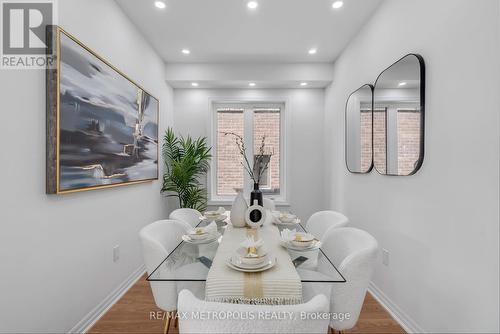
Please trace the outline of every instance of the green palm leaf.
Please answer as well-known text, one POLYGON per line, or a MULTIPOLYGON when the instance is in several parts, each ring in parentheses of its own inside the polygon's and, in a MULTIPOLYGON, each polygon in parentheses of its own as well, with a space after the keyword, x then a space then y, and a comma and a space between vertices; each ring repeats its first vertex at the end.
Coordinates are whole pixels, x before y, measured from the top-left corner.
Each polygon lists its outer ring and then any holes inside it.
POLYGON ((162 150, 163 157, 166 165, 166 171, 163 176, 163 185, 161 191, 165 193, 170 197, 174 196, 178 198, 180 207, 191 208, 201 211, 205 211, 207 204, 206 190, 202 186, 200 180, 209 170, 211 155, 211 147, 208 146, 206 137, 202 137, 194 140, 189 136, 185 138, 183 137, 178 138, 170 127, 165 132, 162 150))

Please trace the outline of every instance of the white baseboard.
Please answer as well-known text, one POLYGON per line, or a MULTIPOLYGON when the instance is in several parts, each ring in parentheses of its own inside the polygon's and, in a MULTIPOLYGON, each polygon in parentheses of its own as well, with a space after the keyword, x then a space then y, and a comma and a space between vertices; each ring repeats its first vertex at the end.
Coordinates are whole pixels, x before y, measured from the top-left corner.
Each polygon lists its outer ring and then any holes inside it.
POLYGON ((69 331, 69 333, 86 333, 108 310, 131 288, 142 276, 145 272, 145 268, 142 264, 138 269, 133 272, 130 276, 113 291, 99 304, 92 310, 69 331))
POLYGON ((382 306, 407 333, 425 333, 423 329, 412 319, 405 313, 393 302, 372 282, 370 282, 368 290, 373 296, 382 306))

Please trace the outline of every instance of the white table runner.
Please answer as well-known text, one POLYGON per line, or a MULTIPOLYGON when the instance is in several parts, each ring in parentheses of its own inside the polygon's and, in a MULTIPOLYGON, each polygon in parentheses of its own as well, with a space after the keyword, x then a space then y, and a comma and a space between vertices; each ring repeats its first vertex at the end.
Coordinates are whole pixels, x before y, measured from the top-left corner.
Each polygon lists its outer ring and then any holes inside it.
POLYGON ((280 236, 279 231, 275 225, 267 224, 256 230, 245 228, 235 228, 231 225, 228 225, 209 272, 206 283, 206 300, 220 302, 275 305, 282 304, 297 304, 302 302, 302 287, 300 278, 292 262, 288 253, 280 244, 280 236), (234 255, 241 242, 249 235, 256 232, 258 237, 264 239, 264 246, 272 256, 277 259, 276 265, 272 268, 260 273, 244 273, 229 268, 226 263, 227 259, 234 255))

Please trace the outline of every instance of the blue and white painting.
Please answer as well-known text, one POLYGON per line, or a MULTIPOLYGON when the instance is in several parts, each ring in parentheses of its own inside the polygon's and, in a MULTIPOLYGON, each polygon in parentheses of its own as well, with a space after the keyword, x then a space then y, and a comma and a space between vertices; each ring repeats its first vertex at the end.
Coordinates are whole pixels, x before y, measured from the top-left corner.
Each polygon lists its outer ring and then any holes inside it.
POLYGON ((158 178, 158 114, 159 104, 157 100, 67 35, 60 33, 60 54, 59 147, 59 188, 60 192, 149 180, 158 178))

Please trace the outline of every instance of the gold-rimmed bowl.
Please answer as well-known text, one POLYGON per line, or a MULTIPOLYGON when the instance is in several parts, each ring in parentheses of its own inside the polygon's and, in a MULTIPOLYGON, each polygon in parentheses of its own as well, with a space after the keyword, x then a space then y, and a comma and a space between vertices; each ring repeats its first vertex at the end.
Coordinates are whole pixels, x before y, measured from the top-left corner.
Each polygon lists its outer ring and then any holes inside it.
POLYGON ((266 251, 261 247, 258 248, 256 253, 252 252, 253 256, 251 254, 247 248, 241 247, 237 250, 237 253, 241 262, 241 263, 248 265, 258 265, 262 263, 268 259, 268 255, 266 251))
POLYGON ((207 238, 208 236, 208 234, 204 229, 200 228, 195 228, 195 229, 191 231, 188 233, 189 237, 193 240, 202 240, 207 238))
POLYGON ((294 222, 297 218, 297 216, 293 214, 286 212, 282 213, 281 213, 278 218, 282 223, 286 224, 290 224, 294 222))
POLYGON ((298 233, 295 233, 294 237, 295 238, 290 241, 292 245, 303 248, 310 247, 314 241, 316 239, 315 238, 312 234, 300 232, 296 232, 298 233))

